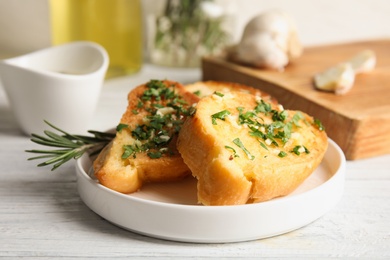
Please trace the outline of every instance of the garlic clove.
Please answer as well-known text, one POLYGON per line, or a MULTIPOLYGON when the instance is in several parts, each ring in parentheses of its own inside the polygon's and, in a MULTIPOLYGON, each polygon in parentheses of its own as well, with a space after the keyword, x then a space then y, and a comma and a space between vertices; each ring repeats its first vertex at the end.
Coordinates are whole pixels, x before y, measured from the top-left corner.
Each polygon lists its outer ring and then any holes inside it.
POLYGON ((367 72, 373 70, 376 64, 376 57, 375 53, 371 50, 366 50, 359 53, 353 57, 347 62, 351 64, 351 65, 355 73, 362 73, 367 72))
POLYGON ((353 68, 350 63, 341 63, 322 72, 315 75, 314 78, 315 88, 326 91, 332 91, 336 93, 334 94, 340 95, 344 94, 349 91, 352 87, 354 83, 355 77, 355 72, 353 68))
POLYGON ((336 94, 341 95, 347 93, 352 87, 354 83, 354 79, 356 74, 370 71, 375 67, 376 63, 376 57, 375 53, 371 50, 366 50, 359 53, 346 62, 342 63, 330 68, 323 72, 319 73, 314 76, 314 83, 316 88, 327 91, 334 91, 336 94))

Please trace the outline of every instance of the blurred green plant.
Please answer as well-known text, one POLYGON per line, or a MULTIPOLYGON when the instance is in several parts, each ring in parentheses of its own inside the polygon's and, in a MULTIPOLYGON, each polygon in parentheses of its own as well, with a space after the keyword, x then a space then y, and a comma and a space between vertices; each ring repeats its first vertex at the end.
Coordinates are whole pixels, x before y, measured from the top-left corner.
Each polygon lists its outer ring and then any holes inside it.
POLYGON ((223 22, 227 17, 223 12, 223 8, 215 3, 213 0, 167 0, 165 9, 162 15, 156 18, 156 32, 154 38, 154 44, 151 55, 151 59, 153 63, 161 65, 180 67, 196 67, 200 65, 200 57, 204 55, 210 55, 215 54, 222 50, 231 40, 229 33, 223 29, 223 22))

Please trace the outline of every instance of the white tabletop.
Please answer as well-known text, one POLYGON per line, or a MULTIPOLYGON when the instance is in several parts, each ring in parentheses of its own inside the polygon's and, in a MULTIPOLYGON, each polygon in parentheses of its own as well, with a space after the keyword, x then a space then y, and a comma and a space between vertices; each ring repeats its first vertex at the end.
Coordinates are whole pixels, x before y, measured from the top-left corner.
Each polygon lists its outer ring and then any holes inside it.
MULTIPOLYGON (((37 147, 18 129, 2 87, 0 86, 0 250, 0 257, 13 258, 21 257, 34 258, 46 257, 51 258, 150 258, 154 257, 171 258, 256 258, 260 257, 275 258, 298 258, 307 257, 313 259, 335 257, 363 257, 367 259, 390 258, 390 155, 355 161, 348 161, 344 196, 335 208, 314 222, 298 230, 279 236, 255 241, 225 244, 200 244, 182 243, 160 240, 136 234, 122 229, 109 223, 90 210, 81 200, 76 189, 76 180, 74 163, 68 163, 54 172, 47 168, 38 168, 35 161, 26 161, 30 155, 23 151, 37 147)), ((172 79, 185 83, 201 79, 201 72, 196 70, 159 68, 147 65, 136 75, 106 81, 91 129, 105 130, 116 126, 127 104, 126 96, 129 89, 150 79, 172 79)))

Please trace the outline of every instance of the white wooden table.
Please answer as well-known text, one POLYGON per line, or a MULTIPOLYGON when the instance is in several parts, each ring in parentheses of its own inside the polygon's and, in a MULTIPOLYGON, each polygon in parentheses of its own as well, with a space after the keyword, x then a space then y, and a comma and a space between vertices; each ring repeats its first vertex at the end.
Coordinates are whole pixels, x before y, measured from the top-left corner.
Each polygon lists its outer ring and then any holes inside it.
MULTIPOLYGON (((150 258, 154 257, 171 258, 259 258, 307 258, 314 259, 334 257, 363 257, 367 259, 390 259, 390 155, 356 161, 348 161, 344 196, 338 205, 324 216, 307 226, 284 235, 256 241, 226 244, 196 244, 171 242, 147 237, 124 230, 105 221, 84 205, 77 194, 75 172, 73 163, 65 165, 54 172, 47 168, 35 168, 37 161, 26 161, 31 154, 24 153, 25 149, 38 148, 19 129, 13 117, 2 87, 0 85, 0 257, 9 258, 99 258, 150 258)), ((145 82, 151 79, 173 79, 184 83, 196 81, 201 78, 200 72, 196 70, 174 70, 146 65, 140 73, 132 76, 108 80, 105 84, 95 118, 90 129, 105 130, 116 126, 127 104, 126 95, 131 87, 145 82)))

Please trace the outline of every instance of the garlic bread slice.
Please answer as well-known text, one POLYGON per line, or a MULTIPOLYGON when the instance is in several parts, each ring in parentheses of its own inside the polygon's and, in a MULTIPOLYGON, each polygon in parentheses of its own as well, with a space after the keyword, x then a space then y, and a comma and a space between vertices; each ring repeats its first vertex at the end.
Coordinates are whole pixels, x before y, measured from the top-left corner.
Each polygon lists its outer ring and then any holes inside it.
POLYGON ((235 205, 265 201, 289 194, 301 184, 316 168, 320 163, 327 148, 327 136, 319 122, 303 112, 286 110, 279 105, 267 102, 259 96, 231 90, 220 95, 214 94, 203 98, 198 102, 195 113, 186 119, 179 134, 177 147, 182 156, 184 161, 198 181, 198 201, 205 205, 235 205))
POLYGON ((128 94, 128 106, 120 121, 115 138, 98 156, 93 165, 95 175, 101 184, 116 191, 124 193, 131 193, 136 191, 146 182, 164 182, 177 180, 191 174, 177 150, 176 143, 178 133, 186 117, 194 111, 193 104, 200 100, 197 96, 185 90, 183 86, 177 82, 153 80, 145 84, 137 87, 128 94))

